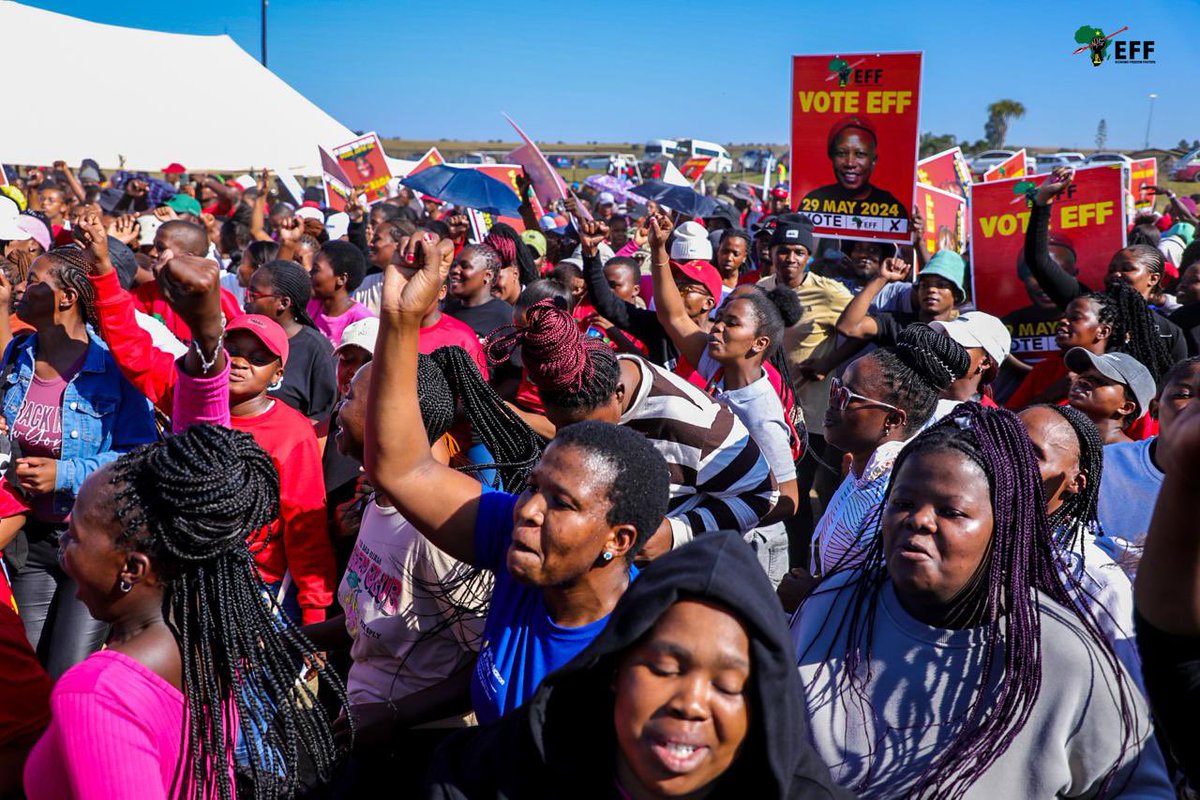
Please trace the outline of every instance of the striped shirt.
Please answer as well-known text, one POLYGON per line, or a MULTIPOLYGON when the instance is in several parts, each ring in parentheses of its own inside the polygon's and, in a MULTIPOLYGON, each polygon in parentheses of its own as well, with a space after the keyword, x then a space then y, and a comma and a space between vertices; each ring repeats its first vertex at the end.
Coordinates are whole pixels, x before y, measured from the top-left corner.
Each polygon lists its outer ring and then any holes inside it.
POLYGON ((635 398, 619 423, 645 435, 668 462, 671 483, 668 520, 672 528, 674 546, 682 545, 702 531, 731 530, 744 534, 757 526, 778 499, 778 487, 765 457, 739 418, 726 406, 682 378, 637 356, 619 356, 637 363, 642 377, 635 398))
POLYGON ((860 478, 852 472, 845 477, 818 523, 814 533, 810 570, 815 575, 824 575, 838 568, 858 565, 862 562, 879 529, 879 513, 896 458, 907 442, 903 441, 890 441, 879 445, 868 461, 860 478))

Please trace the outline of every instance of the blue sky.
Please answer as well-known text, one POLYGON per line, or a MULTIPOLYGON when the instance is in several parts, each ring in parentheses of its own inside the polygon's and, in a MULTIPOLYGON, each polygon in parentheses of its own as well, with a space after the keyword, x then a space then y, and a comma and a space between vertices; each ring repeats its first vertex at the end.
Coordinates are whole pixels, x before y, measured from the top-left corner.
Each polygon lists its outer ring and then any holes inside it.
MULTIPOLYGON (((1010 143, 1091 148, 1099 119, 1107 119, 1109 147, 1136 148, 1144 143, 1150 92, 1157 92, 1150 140, 1161 147, 1200 137, 1200 115, 1195 88, 1200 69, 1200 4, 1192 2, 1009 2, 1000 7, 971 2, 909 4, 894 1, 742 3, 613 0, 605 3, 528 2, 513 4, 466 0, 450 3, 368 0, 274 0, 269 9, 269 67, 350 128, 407 138, 512 139, 511 130, 498 112, 507 111, 539 141, 643 141, 648 138, 689 136, 725 142, 785 142, 788 133, 789 55, 796 53, 921 50, 925 52, 921 130, 982 139, 986 104, 998 98, 1023 101, 1028 114, 1010 127, 1010 143), (1072 56, 1074 30, 1085 23, 1111 31, 1128 24, 1126 38, 1155 40, 1157 65, 1089 65, 1086 54, 1072 56)), ((259 55, 259 3, 255 0, 120 0, 30 0, 32 5, 101 22, 185 33, 229 34, 252 55, 259 55)))

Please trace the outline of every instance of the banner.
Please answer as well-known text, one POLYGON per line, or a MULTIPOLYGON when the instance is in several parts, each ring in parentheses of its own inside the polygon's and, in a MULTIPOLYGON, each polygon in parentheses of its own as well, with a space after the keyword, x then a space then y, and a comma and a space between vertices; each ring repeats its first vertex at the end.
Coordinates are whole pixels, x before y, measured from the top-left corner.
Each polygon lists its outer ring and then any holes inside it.
POLYGON ((444 159, 436 147, 431 147, 426 153, 406 175, 413 175, 433 166, 441 165, 446 163, 444 159))
POLYGON ((792 67, 791 172, 791 207, 809 216, 815 225, 815 235, 910 244, 909 214, 914 202, 922 53, 889 53, 885 54, 794 56, 792 67))
MULTIPOLYGON (((1023 250, 1030 213, 1025 192, 1030 186, 1040 186, 1048 174, 974 185, 971 200, 971 272, 972 296, 978 309, 1002 318, 1013 334, 1013 355, 1031 363, 1056 349, 1052 336, 1061 312, 1032 279, 1024 262, 1023 250)), ((1102 288, 1111 256, 1125 245, 1125 212, 1122 171, 1119 165, 1077 169, 1072 185, 1051 205, 1050 252, 1053 259, 1084 284, 1095 289, 1102 288)))
POLYGON ((538 146, 506 113, 505 118, 517 132, 524 144, 508 154, 507 160, 523 167, 532 184, 536 199, 545 207, 551 207, 558 201, 565 201, 567 194, 567 187, 558 171, 551 166, 538 146))
POLYGON ((344 174, 338 161, 323 148, 318 147, 322 165, 322 177, 324 189, 326 209, 336 212, 343 212, 353 200, 352 196, 353 192, 349 180, 344 174))
MULTIPOLYGON (((517 177, 522 174, 523 168, 518 164, 489 164, 485 165, 472 165, 466 168, 478 170, 512 188, 513 192, 519 194, 517 183, 517 177)), ((509 225, 519 232, 524 231, 526 227, 524 221, 519 217, 496 216, 482 212, 477 212, 485 233, 497 222, 502 222, 509 225)))
POLYGON ((373 131, 347 143, 332 148, 332 154, 337 161, 356 192, 364 195, 367 202, 371 204, 387 199, 388 194, 388 185, 392 178, 390 170, 387 164, 381 142, 373 131))
POLYGON ((972 180, 969 166, 959 147, 955 147, 918 161, 917 178, 918 182, 965 198, 969 196, 972 180))
POLYGON ((1004 161, 988 169, 982 177, 982 182, 988 182, 1025 177, 1027 168, 1026 151, 1022 149, 1004 161))
POLYGON ((926 247, 930 255, 940 250, 952 250, 961 254, 965 252, 966 244, 966 202, 964 198, 956 194, 919 183, 916 193, 916 208, 921 211, 924 218, 924 229, 918 232, 925 240, 926 247))
POLYGON ((1156 197, 1145 190, 1149 187, 1157 184, 1157 160, 1152 158, 1134 160, 1130 166, 1130 187, 1135 209, 1139 211, 1150 211, 1154 208, 1156 197))
POLYGON ((712 160, 712 157, 704 156, 690 158, 684 163, 680 171, 683 176, 693 183, 701 178, 707 167, 712 160))

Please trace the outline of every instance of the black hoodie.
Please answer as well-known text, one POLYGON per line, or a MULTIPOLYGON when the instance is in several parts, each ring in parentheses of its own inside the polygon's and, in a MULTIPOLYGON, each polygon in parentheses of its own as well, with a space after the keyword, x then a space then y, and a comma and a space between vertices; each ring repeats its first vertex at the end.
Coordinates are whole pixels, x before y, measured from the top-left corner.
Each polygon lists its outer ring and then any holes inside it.
POLYGON ((802 691, 784 614, 758 561, 740 536, 727 532, 709 533, 655 561, 640 574, 617 604, 605 628, 587 649, 558 671, 546 677, 531 701, 497 722, 458 733, 437 752, 425 798, 432 800, 547 800, 554 798, 609 800, 618 796, 615 782, 616 744, 613 723, 612 683, 619 657, 649 632, 668 609, 680 600, 706 600, 734 613, 745 627, 750 643, 752 667, 749 686, 750 728, 740 754, 709 797, 745 800, 792 800, 854 797, 835 785, 809 741, 802 691))

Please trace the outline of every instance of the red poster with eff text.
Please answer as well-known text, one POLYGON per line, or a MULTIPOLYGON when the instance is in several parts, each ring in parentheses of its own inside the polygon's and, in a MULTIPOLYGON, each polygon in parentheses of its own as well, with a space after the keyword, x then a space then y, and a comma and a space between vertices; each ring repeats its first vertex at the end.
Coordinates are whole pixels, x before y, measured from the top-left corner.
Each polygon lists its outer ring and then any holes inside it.
POLYGON ((791 139, 791 195, 793 208, 810 216, 817 235, 873 241, 911 242, 909 214, 914 202, 922 54, 918 53, 809 55, 792 57, 791 139))
POLYGON ((972 179, 969 166, 958 146, 918 161, 917 172, 917 182, 964 197, 968 197, 972 179))
POLYGON ((961 196, 919 183, 917 187, 916 208, 920 211, 923 218, 923 228, 917 233, 925 239, 926 249, 930 254, 946 249, 960 253, 964 253, 966 242, 966 201, 961 196))
MULTIPOLYGON (((519 189, 517 183, 517 177, 523 174, 523 166, 515 164, 491 164, 487 165, 475 165, 469 168, 477 170, 503 183, 519 195, 519 189)), ((518 217, 497 216, 483 212, 479 212, 482 218, 486 220, 487 229, 498 222, 506 223, 519 232, 524 231, 526 227, 524 221, 518 217)))
MULTIPOLYGON (((1020 318, 1036 316, 1038 306, 1051 318, 1057 313, 1052 302, 1040 291, 1025 265, 1023 251, 1030 213, 1026 190, 1041 185, 1048 175, 976 184, 972 189, 971 218, 971 253, 972 295, 978 309, 1003 318, 1016 313, 1020 318)), ((1072 184, 1051 205, 1050 250, 1053 259, 1087 286, 1101 289, 1111 256, 1125 245, 1125 210, 1122 198, 1123 182, 1121 166, 1103 166, 1076 170, 1072 184)))
POLYGON ((1027 167, 1027 158, 1025 149, 1021 149, 1011 157, 987 170, 982 177, 982 182, 990 182, 1008 179, 1021 178, 1026 175, 1027 167))
POLYGON ((375 133, 369 133, 350 142, 332 148, 332 154, 339 163, 343 172, 352 183, 355 191, 363 195, 368 203, 372 204, 386 199, 388 195, 388 185, 392 178, 381 142, 375 133))
POLYGON ((352 188, 338 161, 323 148, 319 147, 319 153, 322 164, 322 176, 326 208, 334 212, 342 212, 347 209, 352 201, 352 188))
POLYGON ((1156 196, 1145 190, 1157 184, 1157 160, 1152 158, 1134 160, 1130 166, 1130 191, 1132 195, 1135 209, 1139 211, 1149 211, 1154 208, 1156 196))

